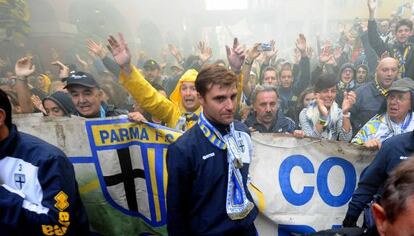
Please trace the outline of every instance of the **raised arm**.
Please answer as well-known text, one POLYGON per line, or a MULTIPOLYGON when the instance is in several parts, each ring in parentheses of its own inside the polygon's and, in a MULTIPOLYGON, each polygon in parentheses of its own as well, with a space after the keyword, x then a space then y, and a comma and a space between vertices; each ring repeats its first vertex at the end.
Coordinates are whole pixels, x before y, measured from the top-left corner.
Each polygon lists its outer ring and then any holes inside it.
POLYGON ((261 45, 257 42, 252 48, 247 51, 247 56, 244 63, 242 68, 243 80, 243 92, 249 100, 252 92, 250 81, 250 75, 251 69, 255 59, 260 55, 260 53, 257 48, 261 45))
POLYGON ((119 34, 119 40, 113 36, 109 36, 108 43, 109 41, 108 49, 112 54, 115 62, 119 65, 121 69, 119 81, 122 86, 130 93, 137 102, 139 106, 148 112, 153 116, 167 123, 168 127, 174 128, 180 113, 179 107, 157 91, 144 77, 135 67, 131 65, 131 54, 125 41, 122 34, 119 34))
POLYGON ((23 113, 29 113, 33 112, 33 104, 31 100, 31 96, 32 94, 30 90, 30 88, 27 81, 27 77, 34 73, 35 69, 35 67, 33 63, 32 62, 32 57, 24 57, 17 60, 17 61, 15 65, 15 72, 17 77, 16 80, 16 84, 15 86, 18 99, 21 109, 23 113))
POLYGON ((375 14, 377 6, 377 0, 368 0, 369 17, 368 26, 368 39, 371 46, 375 51, 378 57, 382 57, 381 56, 384 52, 389 50, 388 49, 387 44, 382 41, 377 30, 377 25, 375 21, 375 14))
POLYGON ((296 42, 296 46, 297 48, 300 52, 301 58, 299 63, 300 73, 299 71, 300 76, 298 80, 294 82, 294 86, 293 89, 296 96, 298 96, 302 91, 306 89, 310 82, 311 73, 310 70, 310 62, 309 58, 307 54, 307 42, 305 37, 303 34, 299 34, 299 36, 296 42))

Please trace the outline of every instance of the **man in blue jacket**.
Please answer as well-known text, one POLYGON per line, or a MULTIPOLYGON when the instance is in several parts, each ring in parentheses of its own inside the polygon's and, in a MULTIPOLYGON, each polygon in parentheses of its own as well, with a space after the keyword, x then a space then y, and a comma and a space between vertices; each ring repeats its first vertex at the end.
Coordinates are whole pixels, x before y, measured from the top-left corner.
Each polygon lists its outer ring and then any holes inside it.
POLYGON ((79 195, 73 167, 63 152, 57 148, 33 136, 18 131, 16 126, 12 124, 11 111, 11 106, 6 94, 0 89, 0 235, 4 236, 19 235, 89 235, 89 228, 87 216, 79 195))
POLYGON ((195 84, 203 110, 197 124, 187 131, 174 143, 169 146, 167 154, 168 185, 167 192, 167 228, 170 236, 201 235, 246 235, 256 236, 256 230, 253 223, 258 213, 247 187, 248 169, 252 154, 252 146, 247 127, 241 123, 233 120, 233 116, 236 109, 237 87, 237 76, 226 68, 218 65, 211 65, 201 70, 197 77, 195 84))
POLYGON ((381 194, 386 180, 393 169, 399 164, 410 157, 414 152, 414 135, 412 131, 404 134, 392 137, 385 141, 375 158, 362 174, 358 184, 358 187, 355 191, 349 204, 346 216, 343 222, 343 226, 350 227, 356 226, 357 219, 361 213, 373 199, 376 194, 381 194))

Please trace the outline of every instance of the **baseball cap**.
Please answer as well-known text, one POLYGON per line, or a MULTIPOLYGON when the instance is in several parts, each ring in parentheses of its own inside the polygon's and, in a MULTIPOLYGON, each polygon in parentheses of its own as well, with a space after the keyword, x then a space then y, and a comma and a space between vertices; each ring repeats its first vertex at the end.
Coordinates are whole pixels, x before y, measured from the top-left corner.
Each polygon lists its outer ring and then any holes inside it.
POLYGON ((414 91, 414 81, 411 79, 407 77, 394 81, 388 91, 389 92, 393 91, 404 92, 414 91))
POLYGON ((150 59, 151 60, 148 60, 144 63, 143 68, 146 70, 151 70, 156 69, 160 70, 160 67, 158 63, 154 60, 150 59))
POLYGON ((80 85, 85 87, 94 88, 100 88, 99 84, 96 81, 91 74, 84 72, 79 71, 77 72, 71 73, 67 79, 66 77, 66 82, 67 82, 66 86, 63 88, 67 88, 72 85, 80 85))

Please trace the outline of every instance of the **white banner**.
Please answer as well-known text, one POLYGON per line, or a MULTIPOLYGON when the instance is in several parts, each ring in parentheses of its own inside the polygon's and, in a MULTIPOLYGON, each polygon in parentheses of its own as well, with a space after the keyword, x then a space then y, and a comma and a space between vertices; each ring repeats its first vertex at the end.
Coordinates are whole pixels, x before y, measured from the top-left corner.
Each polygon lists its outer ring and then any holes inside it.
POLYGON ((372 160, 375 153, 351 144, 315 139, 297 139, 286 135, 268 134, 252 134, 254 154, 250 168, 250 173, 253 185, 263 193, 262 200, 258 198, 258 194, 253 194, 256 198, 256 202, 263 215, 257 218, 257 225, 260 235, 285 235, 291 232, 306 233, 335 228, 340 226, 345 215, 349 201, 357 185, 361 172, 372 160))
MULTIPOLYGON (((35 135, 62 149, 67 155, 74 165, 81 195, 89 216, 90 224, 95 231, 107 235, 166 235, 166 217, 165 192, 167 177, 165 165, 166 146, 180 135, 167 128, 133 124, 124 119, 90 120, 86 121, 80 118, 50 118, 32 114, 13 118, 21 131, 35 135), (129 163, 120 163, 130 159, 129 163)), ((340 225, 345 215, 348 203, 356 186, 361 172, 372 160, 374 153, 350 144, 314 139, 298 139, 285 135, 252 133, 254 153, 250 167, 251 182, 256 187, 248 186, 261 213, 255 223, 261 236, 287 235, 291 232, 305 233, 334 228, 340 225)))

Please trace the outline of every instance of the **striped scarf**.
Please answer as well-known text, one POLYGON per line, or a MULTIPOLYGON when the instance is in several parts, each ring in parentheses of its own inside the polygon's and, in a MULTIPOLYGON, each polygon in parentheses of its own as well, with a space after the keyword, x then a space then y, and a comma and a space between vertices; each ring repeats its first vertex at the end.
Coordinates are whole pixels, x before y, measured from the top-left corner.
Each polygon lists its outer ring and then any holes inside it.
POLYGON ((206 119, 202 112, 199 117, 198 124, 204 135, 213 145, 222 150, 227 150, 228 172, 228 177, 226 201, 226 212, 231 220, 237 220, 245 218, 253 208, 254 204, 248 200, 244 188, 242 176, 240 170, 243 165, 241 152, 238 144, 241 140, 236 141, 236 137, 234 127, 234 123, 230 123, 230 132, 223 137, 219 131, 206 119))

